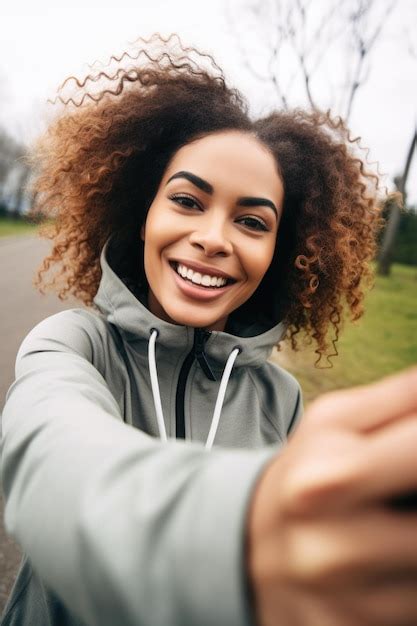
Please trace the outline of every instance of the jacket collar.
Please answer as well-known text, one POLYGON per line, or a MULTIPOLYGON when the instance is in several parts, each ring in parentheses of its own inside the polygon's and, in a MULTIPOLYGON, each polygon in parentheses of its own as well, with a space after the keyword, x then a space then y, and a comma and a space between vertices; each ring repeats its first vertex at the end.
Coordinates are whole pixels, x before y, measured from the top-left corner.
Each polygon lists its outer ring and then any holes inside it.
MULTIPOLYGON (((107 320, 118 327, 127 342, 134 344, 148 343, 152 329, 157 329, 158 333, 157 344, 159 348, 185 353, 191 349, 193 345, 195 328, 172 324, 162 320, 151 313, 145 304, 134 295, 112 268, 108 256, 110 237, 103 247, 100 258, 102 276, 97 293, 94 299, 94 303, 107 320)), ((246 328, 241 324, 238 335, 228 332, 212 331, 204 347, 205 352, 214 369, 222 369, 230 353, 238 346, 241 351, 236 360, 235 367, 246 366, 258 366, 265 362, 271 353, 274 346, 283 338, 286 328, 284 323, 280 322, 271 328, 263 332, 256 333, 255 324, 248 324, 246 328), (249 332, 252 336, 243 336, 249 332)))

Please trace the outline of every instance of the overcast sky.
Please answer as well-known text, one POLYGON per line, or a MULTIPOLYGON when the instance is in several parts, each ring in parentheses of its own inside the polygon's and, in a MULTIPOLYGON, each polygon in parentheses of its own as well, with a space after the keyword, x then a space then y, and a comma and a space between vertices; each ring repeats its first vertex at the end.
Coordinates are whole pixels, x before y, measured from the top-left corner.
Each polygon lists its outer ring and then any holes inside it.
MULTIPOLYGON (((195 46, 213 54, 231 82, 241 90, 258 114, 278 104, 272 89, 267 89, 245 70, 236 38, 240 37, 241 46, 250 45, 253 53, 258 55, 258 68, 263 64, 262 45, 257 46, 256 32, 243 9, 248 0, 163 0, 100 0, 74 0, 70 3, 48 0, 14 0, 8 7, 5 0, 0 0, 0 123, 16 136, 31 139, 42 127, 46 99, 55 95, 58 84, 71 74, 84 75, 88 69, 86 64, 98 59, 105 61, 111 54, 123 52, 129 41, 158 32, 166 36, 176 31, 186 44, 195 46), (226 3, 234 21, 233 30, 226 18, 226 3)), ((357 95, 350 123, 353 133, 361 135, 365 145, 369 146, 371 160, 377 160, 386 176, 385 183, 391 188, 392 176, 402 171, 413 128, 417 121, 417 62, 407 50, 410 44, 417 50, 416 28, 417 20, 417 0, 398 0, 396 7, 387 21, 374 55, 369 78, 357 95)), ((408 190, 410 200, 417 204, 417 159, 414 159, 408 190)), ((327 72, 329 82, 337 82, 340 65, 330 62, 327 72)), ((328 0, 316 0, 311 4, 315 7, 328 0)))

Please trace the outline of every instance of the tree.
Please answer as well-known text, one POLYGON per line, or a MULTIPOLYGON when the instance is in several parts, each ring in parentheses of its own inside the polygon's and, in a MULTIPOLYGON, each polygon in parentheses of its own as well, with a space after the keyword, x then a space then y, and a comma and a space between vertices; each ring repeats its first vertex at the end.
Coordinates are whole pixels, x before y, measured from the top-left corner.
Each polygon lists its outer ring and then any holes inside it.
POLYGON ((23 159, 26 153, 25 148, 0 127, 0 204, 5 206, 9 212, 18 214, 25 190, 25 185, 30 175, 30 171, 23 159), (14 206, 9 206, 10 202, 10 197, 14 206))
MULTIPOLYGON (((26 151, 25 147, 18 141, 14 138, 0 124, 0 210, 4 212, 15 208, 19 209, 25 190, 25 185, 31 172, 23 159, 25 155, 26 151), (15 206, 10 207, 9 203, 11 196, 15 206)), ((0 113, 2 104, 7 101, 7 80, 5 76, 0 73, 0 113)))
POLYGON ((373 54, 387 20, 396 4, 395 0, 324 0, 319 3, 308 0, 250 0, 245 5, 256 40, 256 49, 247 48, 248 36, 240 37, 236 31, 229 3, 228 8, 228 18, 236 37, 244 66, 258 81, 272 86, 283 108, 290 108, 294 99, 300 99, 312 109, 325 109, 330 108, 348 122, 359 90, 369 76, 373 54), (337 85, 327 80, 328 88, 323 90, 323 80, 319 87, 316 78, 326 72, 331 64, 336 62, 339 66, 338 77, 343 76, 337 85), (263 60, 257 64, 256 60, 263 56, 263 60), (264 49, 259 55, 259 46, 264 49), (245 47, 241 42, 245 39, 245 47))
POLYGON ((403 174, 394 179, 398 192, 401 194, 402 202, 396 197, 389 201, 389 216, 382 241, 378 258, 378 273, 381 275, 389 275, 393 256, 394 245, 399 227, 401 215, 401 204, 406 200, 406 186, 412 160, 417 148, 417 126, 413 134, 407 154, 403 174))
MULTIPOLYGON (((369 77, 373 55, 389 17, 396 5, 398 0, 323 0, 319 3, 308 0, 249 0, 245 5, 256 39, 257 46, 263 46, 263 55, 247 48, 247 38, 236 37, 244 67, 260 82, 273 87, 282 107, 286 109, 293 105, 295 98, 312 109, 331 109, 348 123, 359 91, 369 77), (329 58, 339 64, 338 75, 345 77, 338 84, 330 84, 327 93, 315 78, 326 71, 329 58), (256 64, 256 60, 263 57, 266 61, 256 64), (241 43, 244 39, 245 47, 241 43)), ((388 203, 391 209, 380 252, 378 272, 388 274, 400 218, 400 205, 392 200, 388 203)), ((416 134, 414 129, 403 173, 395 179, 397 189, 404 198, 412 158, 416 150, 416 134)), ((410 54, 417 60, 417 50, 410 37, 405 37, 410 54)), ((229 22, 232 23, 229 3, 229 22)))
MULTIPOLYGON (((389 275, 394 254, 394 247, 400 225, 401 217, 401 205, 397 200, 391 203, 387 224, 382 241, 378 258, 378 274, 383 275, 389 275)), ((394 181, 404 203, 406 202, 406 189, 407 181, 412 161, 417 151, 417 127, 415 127, 412 136, 406 158, 403 172, 401 176, 397 176, 394 181)), ((411 57, 417 61, 417 49, 411 41, 407 32, 405 39, 408 40, 408 51, 411 57)))

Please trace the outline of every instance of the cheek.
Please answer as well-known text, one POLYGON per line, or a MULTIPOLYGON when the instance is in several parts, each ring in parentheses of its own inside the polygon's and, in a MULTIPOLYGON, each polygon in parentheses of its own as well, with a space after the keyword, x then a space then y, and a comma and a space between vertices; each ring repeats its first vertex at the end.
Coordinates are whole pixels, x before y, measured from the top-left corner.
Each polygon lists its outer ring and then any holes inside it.
POLYGON ((149 215, 146 223, 145 236, 145 255, 159 254, 161 250, 170 244, 175 237, 175 230, 173 222, 167 215, 163 215, 162 212, 155 213, 149 215))
POLYGON ((273 259, 275 247, 275 240, 267 245, 259 246, 257 250, 252 250, 251 254, 247 256, 248 276, 255 282, 260 283, 267 271, 273 259))

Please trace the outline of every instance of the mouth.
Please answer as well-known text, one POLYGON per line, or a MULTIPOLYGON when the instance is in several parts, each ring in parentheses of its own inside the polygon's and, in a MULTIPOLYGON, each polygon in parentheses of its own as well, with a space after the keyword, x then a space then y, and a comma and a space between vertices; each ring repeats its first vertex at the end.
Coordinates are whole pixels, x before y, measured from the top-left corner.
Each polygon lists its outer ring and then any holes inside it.
POLYGON ((200 290, 213 293, 223 291, 228 287, 237 282, 235 279, 210 273, 205 273, 196 271, 184 264, 174 261, 169 261, 169 264, 175 272, 177 276, 183 283, 200 290))

